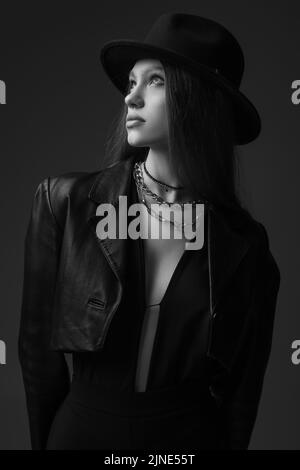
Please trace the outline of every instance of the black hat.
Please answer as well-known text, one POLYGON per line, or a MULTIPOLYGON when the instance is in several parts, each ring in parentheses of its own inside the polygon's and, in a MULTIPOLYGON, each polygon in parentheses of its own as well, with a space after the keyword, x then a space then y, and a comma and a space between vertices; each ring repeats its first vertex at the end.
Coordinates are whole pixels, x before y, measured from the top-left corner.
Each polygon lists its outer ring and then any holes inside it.
POLYGON ((235 37, 224 27, 213 20, 190 14, 176 13, 167 13, 158 18, 146 36, 143 42, 129 39, 118 39, 107 42, 101 48, 100 59, 105 71, 113 83, 125 96, 128 85, 128 76, 129 72, 137 60, 147 58, 165 59, 171 63, 182 66, 210 80, 227 92, 233 105, 236 133, 236 144, 242 145, 250 142, 257 138, 261 130, 261 121, 258 112, 254 106, 239 89, 244 70, 244 57, 242 49, 235 37))

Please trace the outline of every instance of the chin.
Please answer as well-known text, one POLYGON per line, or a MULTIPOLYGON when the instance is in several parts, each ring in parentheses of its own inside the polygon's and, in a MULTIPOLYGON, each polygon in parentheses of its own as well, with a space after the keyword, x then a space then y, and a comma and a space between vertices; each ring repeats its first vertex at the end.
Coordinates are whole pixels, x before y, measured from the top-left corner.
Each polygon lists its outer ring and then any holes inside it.
POLYGON ((144 147, 149 146, 148 142, 147 142, 143 139, 136 138, 129 136, 128 136, 127 140, 129 145, 136 147, 144 147))

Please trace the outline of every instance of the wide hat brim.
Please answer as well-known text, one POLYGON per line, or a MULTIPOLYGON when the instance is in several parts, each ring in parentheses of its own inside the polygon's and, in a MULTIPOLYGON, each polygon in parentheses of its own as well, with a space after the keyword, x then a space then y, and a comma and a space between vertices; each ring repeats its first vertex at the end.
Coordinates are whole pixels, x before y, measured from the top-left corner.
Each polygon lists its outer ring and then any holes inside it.
POLYGON ((176 65, 183 65, 188 69, 210 80, 227 92, 232 101, 235 123, 236 136, 235 143, 238 145, 243 145, 251 142, 257 138, 261 131, 261 120, 257 109, 243 93, 222 75, 217 73, 205 65, 197 63, 179 54, 165 48, 157 47, 151 44, 130 40, 112 40, 103 45, 100 52, 100 61, 107 75, 120 92, 125 96, 128 84, 128 76, 129 72, 137 60, 148 58, 164 59, 176 65))

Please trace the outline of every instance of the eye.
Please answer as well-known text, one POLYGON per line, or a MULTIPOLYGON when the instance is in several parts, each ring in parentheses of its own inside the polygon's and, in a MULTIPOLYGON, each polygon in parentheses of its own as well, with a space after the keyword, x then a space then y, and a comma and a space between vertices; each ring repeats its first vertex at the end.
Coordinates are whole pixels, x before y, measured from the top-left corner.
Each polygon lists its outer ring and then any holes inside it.
MULTIPOLYGON (((160 76, 157 74, 152 74, 150 77, 149 82, 152 82, 154 78, 155 79, 158 79, 162 81, 163 83, 164 81, 164 79, 160 76)), ((137 82, 134 82, 136 81, 130 79, 128 83, 127 92, 128 95, 129 93, 130 92, 132 88, 132 84, 137 82)))

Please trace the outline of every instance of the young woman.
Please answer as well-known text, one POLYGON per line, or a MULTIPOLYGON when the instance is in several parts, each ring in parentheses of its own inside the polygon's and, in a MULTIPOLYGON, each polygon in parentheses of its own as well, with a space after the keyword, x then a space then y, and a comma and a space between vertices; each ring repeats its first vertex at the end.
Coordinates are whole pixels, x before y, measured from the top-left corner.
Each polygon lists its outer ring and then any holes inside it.
POLYGON ((19 337, 19 354, 24 380, 33 449, 128 449, 163 450, 247 449, 256 418, 271 347, 275 309, 281 274, 271 252, 266 230, 242 205, 236 191, 236 145, 253 141, 260 133, 260 118, 255 108, 239 89, 244 67, 243 54, 237 41, 225 28, 214 21, 193 15, 173 13, 160 16, 142 43, 128 40, 112 41, 102 47, 101 58, 105 71, 124 96, 124 109, 108 143, 103 168, 95 173, 71 173, 44 179, 36 190, 26 241, 22 312, 19 337), (113 236, 113 224, 129 226, 134 222, 133 211, 126 212, 119 196, 125 196, 128 207, 139 207, 140 235, 113 236), (71 382, 64 352, 72 353, 73 374, 71 382), (99 229, 104 220, 109 225, 107 237, 99 229), (200 241, 197 249, 190 246, 200 241))

